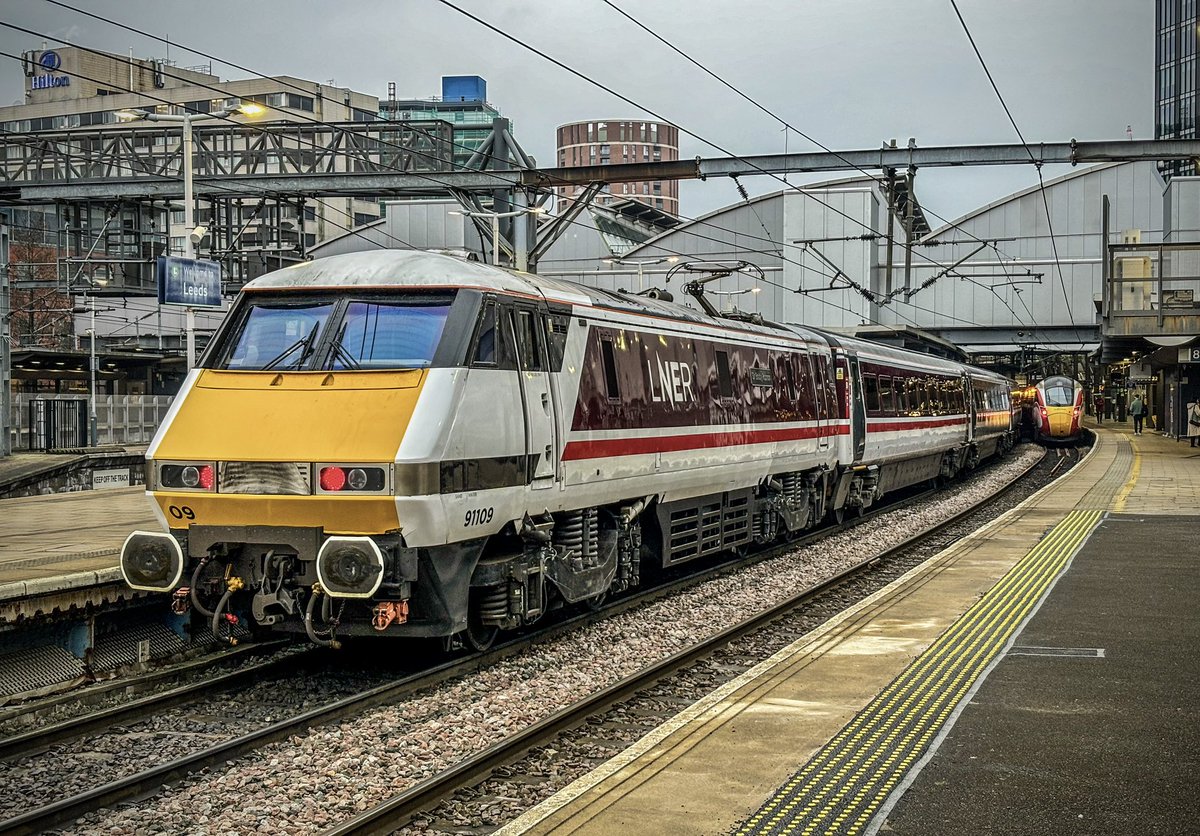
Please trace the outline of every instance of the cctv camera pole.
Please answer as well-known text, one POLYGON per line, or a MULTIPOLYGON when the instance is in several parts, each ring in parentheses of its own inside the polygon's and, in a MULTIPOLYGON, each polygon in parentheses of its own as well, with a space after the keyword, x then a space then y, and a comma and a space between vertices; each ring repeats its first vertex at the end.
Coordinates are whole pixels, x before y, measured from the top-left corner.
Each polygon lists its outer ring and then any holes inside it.
MULTIPOLYGON (((184 222, 186 233, 184 243, 185 247, 184 256, 190 260, 195 258, 195 249, 192 239, 192 234, 195 227, 194 220, 192 128, 190 113, 185 110, 182 121, 182 133, 181 148, 184 185, 184 222)), ((189 307, 185 308, 186 324, 186 348, 187 368, 189 372, 194 368, 196 358, 195 335, 195 317, 193 308, 189 307)))

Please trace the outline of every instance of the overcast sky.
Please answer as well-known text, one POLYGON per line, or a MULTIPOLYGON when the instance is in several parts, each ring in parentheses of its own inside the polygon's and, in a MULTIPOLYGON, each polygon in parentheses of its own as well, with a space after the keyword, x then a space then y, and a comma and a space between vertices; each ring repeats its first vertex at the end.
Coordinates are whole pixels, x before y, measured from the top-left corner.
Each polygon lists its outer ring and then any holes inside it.
MULTIPOLYGON (((615 4, 796 128, 834 150, 873 149, 889 138, 926 145, 1015 143, 1016 136, 948 0, 612 0, 615 4)), ((544 165, 554 164, 554 126, 575 120, 642 117, 644 113, 478 25, 437 0, 236 0, 68 0, 74 5, 169 39, 169 57, 182 67, 208 62, 187 49, 197 48, 269 75, 284 74, 333 83, 384 98, 392 80, 401 98, 439 95, 441 75, 476 74, 487 79, 489 98, 514 123, 517 140, 544 165)), ((958 0, 959 9, 1027 141, 1098 140, 1153 137, 1154 0, 958 0)), ((739 155, 783 152, 781 124, 708 77, 599 0, 452 0, 458 5, 678 125, 739 155)), ((166 44, 37 0, 1 0, 0 20, 46 34, 49 45, 62 41, 139 57, 165 57, 166 44)), ((949 219, 1038 181, 1031 167, 929 170, 918 175, 918 194, 928 211, 949 219)), ((739 200, 734 184, 724 179, 681 187, 681 212, 692 217, 739 200)), ((0 103, 20 103, 24 82, 17 62, 0 58, 0 103)), ((0 26, 0 49, 11 54, 41 47, 40 39, 0 26)), ((725 155, 690 135, 681 137, 681 157, 725 155)), ((743 181, 754 194, 778 189, 781 184, 762 177, 743 181)), ((815 146, 791 133, 788 150, 815 150, 815 146)), ((216 64, 221 78, 244 78, 244 72, 216 64)))

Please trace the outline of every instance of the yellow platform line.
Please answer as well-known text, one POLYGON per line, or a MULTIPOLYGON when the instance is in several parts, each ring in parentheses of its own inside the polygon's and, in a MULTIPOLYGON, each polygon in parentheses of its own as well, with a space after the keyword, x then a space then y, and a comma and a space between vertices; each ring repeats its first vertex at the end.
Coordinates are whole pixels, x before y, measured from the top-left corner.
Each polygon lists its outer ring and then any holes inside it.
POLYGON ((1126 505, 1126 501, 1136 486, 1140 471, 1142 460, 1141 454, 1136 444, 1130 442, 1133 454, 1133 460, 1129 479, 1121 489, 1114 501, 1113 506, 1113 510, 1118 513, 1124 512, 1126 505))
POLYGON ((791 833, 843 832, 859 833, 908 769, 921 756, 962 699, 1025 620, 1097 524, 1103 511, 1072 511, 1039 542, 1019 563, 865 708, 738 830, 738 834, 791 833))

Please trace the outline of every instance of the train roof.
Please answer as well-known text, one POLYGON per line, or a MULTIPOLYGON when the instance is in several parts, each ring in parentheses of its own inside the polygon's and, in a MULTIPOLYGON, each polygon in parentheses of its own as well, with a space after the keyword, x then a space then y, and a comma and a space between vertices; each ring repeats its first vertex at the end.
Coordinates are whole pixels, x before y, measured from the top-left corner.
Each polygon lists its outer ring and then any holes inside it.
POLYGON ((550 287, 536 276, 520 274, 445 254, 414 250, 383 249, 335 255, 296 264, 258 277, 245 286, 246 291, 293 289, 402 288, 427 287, 431 288, 471 286, 494 291, 559 298, 563 301, 586 301, 580 294, 565 287, 550 287))
POLYGON ((948 373, 959 373, 965 367, 956 361, 859 338, 842 335, 820 329, 813 329, 832 345, 851 350, 858 354, 888 361, 920 366, 925 369, 948 373))
POLYGON ((441 253, 414 250, 380 249, 331 256, 296 264, 264 275, 248 283, 243 290, 250 293, 281 290, 367 288, 423 288, 469 287, 484 290, 545 298, 549 302, 587 306, 708 326, 727 330, 769 334, 783 331, 793 337, 821 341, 821 337, 809 329, 743 321, 731 318, 714 318, 694 309, 674 302, 633 293, 600 289, 527 273, 520 273, 441 253))

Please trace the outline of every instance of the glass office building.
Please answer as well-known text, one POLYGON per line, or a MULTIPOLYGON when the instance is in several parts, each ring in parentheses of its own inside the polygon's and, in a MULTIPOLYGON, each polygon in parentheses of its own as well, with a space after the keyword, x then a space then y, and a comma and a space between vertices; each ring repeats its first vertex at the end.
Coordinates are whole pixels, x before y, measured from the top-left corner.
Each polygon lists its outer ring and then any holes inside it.
MULTIPOLYGON (((1197 64, 1198 19, 1197 12, 1200 0, 1157 0, 1156 11, 1155 139, 1191 139, 1196 137, 1196 118, 1198 101, 1197 64)), ((1197 175, 1196 162, 1188 160, 1176 160, 1160 163, 1160 170, 1166 178, 1177 175, 1197 175)))

